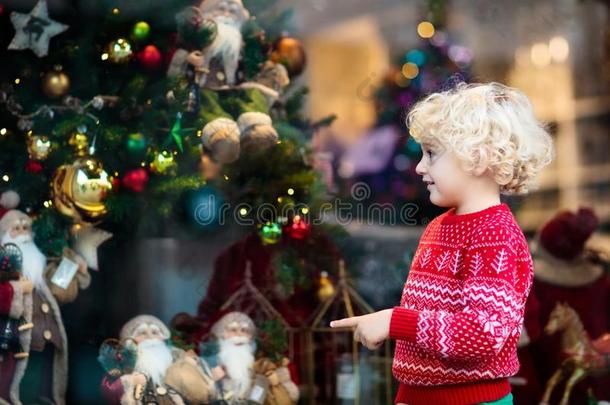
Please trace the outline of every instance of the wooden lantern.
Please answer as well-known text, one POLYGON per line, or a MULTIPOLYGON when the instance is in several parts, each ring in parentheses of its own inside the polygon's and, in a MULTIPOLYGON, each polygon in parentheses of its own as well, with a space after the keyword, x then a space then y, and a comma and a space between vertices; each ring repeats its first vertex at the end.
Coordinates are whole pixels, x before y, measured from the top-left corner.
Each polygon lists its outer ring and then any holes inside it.
POLYGON ((306 373, 305 374, 307 391, 303 393, 309 404, 363 404, 370 405, 393 404, 391 368, 392 362, 390 343, 388 339, 377 351, 370 351, 353 340, 353 331, 349 328, 330 328, 329 324, 332 320, 372 313, 373 310, 348 282, 343 259, 339 263, 339 277, 334 294, 324 302, 314 313, 305 334, 305 346, 307 357, 306 373))

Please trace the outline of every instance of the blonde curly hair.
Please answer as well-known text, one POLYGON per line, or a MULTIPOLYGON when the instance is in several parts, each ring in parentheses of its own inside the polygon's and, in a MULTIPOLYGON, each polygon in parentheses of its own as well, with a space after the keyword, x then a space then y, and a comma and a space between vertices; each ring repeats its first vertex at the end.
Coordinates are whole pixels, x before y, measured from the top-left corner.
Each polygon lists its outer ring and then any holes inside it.
POLYGON ((451 90, 432 94, 417 103, 409 112, 406 120, 411 136, 418 142, 437 142, 453 151, 463 164, 464 169, 471 173, 483 164, 491 171, 503 194, 525 194, 535 186, 535 178, 542 168, 550 163, 555 155, 552 140, 546 129, 535 117, 531 103, 525 94, 518 90, 498 83, 461 83, 451 90))

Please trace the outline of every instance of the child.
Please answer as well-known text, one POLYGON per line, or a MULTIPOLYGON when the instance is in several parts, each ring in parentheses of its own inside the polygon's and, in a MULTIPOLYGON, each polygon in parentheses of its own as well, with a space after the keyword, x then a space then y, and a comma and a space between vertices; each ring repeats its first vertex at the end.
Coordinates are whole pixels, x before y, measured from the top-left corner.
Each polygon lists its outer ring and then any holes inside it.
POLYGON ((531 104, 525 95, 517 90, 497 83, 483 84, 461 84, 451 90, 430 95, 412 108, 407 119, 411 135, 422 145, 423 157, 415 169, 428 185, 431 203, 450 209, 429 223, 421 238, 403 292, 400 306, 371 314, 332 322, 331 327, 353 327, 355 339, 370 349, 378 348, 387 337, 397 340, 392 373, 400 382, 396 403, 415 405, 454 405, 488 403, 513 404, 508 377, 518 372, 517 345, 523 320, 524 306, 533 281, 532 262, 526 240, 508 206, 500 203, 500 194, 527 193, 540 169, 551 161, 553 153, 551 138, 534 116, 531 104))

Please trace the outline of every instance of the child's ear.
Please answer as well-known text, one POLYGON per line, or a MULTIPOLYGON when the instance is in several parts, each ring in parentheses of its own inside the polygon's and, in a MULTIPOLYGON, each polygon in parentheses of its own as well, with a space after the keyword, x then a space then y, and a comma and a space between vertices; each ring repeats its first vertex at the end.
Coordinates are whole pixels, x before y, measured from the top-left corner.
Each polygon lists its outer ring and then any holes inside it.
POLYGON ((473 172, 474 176, 478 177, 482 176, 487 172, 488 168, 486 165, 479 165, 477 166, 476 166, 473 172))
POLYGON ((478 177, 483 176, 489 167, 489 160, 484 152, 480 150, 475 150, 472 157, 475 162, 474 167, 471 171, 472 175, 478 177))
POLYGON ((483 175, 488 171, 489 167, 489 161, 488 157, 484 154, 479 154, 477 157, 478 162, 475 166, 473 171, 473 175, 478 177, 483 175))

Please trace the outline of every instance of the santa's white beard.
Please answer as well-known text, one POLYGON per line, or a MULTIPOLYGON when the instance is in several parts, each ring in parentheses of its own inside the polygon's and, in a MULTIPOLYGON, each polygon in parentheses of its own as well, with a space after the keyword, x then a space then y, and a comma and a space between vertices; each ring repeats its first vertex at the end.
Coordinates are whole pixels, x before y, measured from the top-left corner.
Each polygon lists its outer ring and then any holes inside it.
POLYGON ((216 16, 212 18, 217 23, 217 35, 215 39, 206 51, 206 56, 209 61, 216 57, 220 57, 224 68, 228 83, 231 84, 234 82, 235 74, 238 66, 240 53, 242 45, 241 23, 225 16, 216 16))
POLYGON ((230 380, 230 388, 237 397, 242 398, 247 394, 252 382, 252 367, 254 363, 254 345, 247 337, 234 337, 228 339, 220 340, 219 362, 224 368, 230 380))
POLYGON ((156 339, 149 339, 143 341, 138 344, 138 352, 137 359, 134 371, 148 375, 156 385, 162 384, 166 371, 172 363, 173 359, 170 349, 164 341, 156 339))
POLYGON ((22 268, 22 272, 24 276, 31 280, 35 288, 40 288, 45 282, 43 275, 46 264, 46 258, 42 252, 38 248, 33 241, 31 236, 27 235, 19 235, 13 239, 8 232, 2 237, 2 244, 13 243, 18 246, 22 253, 23 261, 22 268))

